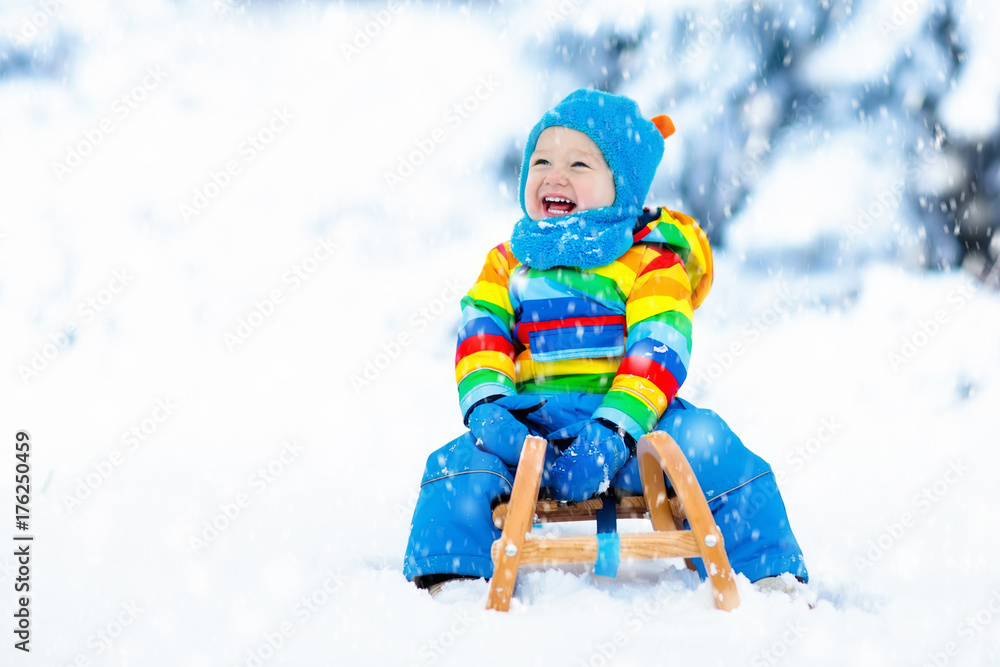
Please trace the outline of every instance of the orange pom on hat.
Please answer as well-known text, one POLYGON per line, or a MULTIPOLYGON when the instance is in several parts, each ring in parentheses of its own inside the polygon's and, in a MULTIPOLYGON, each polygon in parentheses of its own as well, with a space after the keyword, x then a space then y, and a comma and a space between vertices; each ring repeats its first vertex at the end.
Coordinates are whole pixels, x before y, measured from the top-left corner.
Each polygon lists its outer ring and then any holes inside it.
POLYGON ((665 140, 675 132, 675 127, 670 117, 666 115, 660 115, 651 119, 651 121, 657 128, 665 140))

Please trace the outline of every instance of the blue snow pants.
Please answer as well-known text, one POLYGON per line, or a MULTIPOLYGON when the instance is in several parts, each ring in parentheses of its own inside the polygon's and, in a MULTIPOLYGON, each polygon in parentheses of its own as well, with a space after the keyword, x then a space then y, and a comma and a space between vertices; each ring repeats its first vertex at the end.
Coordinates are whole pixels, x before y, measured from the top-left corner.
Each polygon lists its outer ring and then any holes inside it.
MULTIPOLYGON (((784 505, 769 464, 746 448, 719 415, 675 397, 654 429, 670 433, 688 458, 724 538, 724 545, 732 567, 751 581, 788 572, 807 582, 808 576, 801 551, 790 528, 784 505)), ((515 472, 500 459, 476 446, 476 438, 468 432, 429 455, 414 513, 403 571, 408 581, 429 575, 462 575, 489 578, 493 575, 490 547, 502 532, 492 522, 492 507, 498 498, 511 492, 515 472)), ((516 412, 532 434, 546 438, 549 442, 542 482, 545 488, 549 467, 585 425, 604 396, 581 393, 549 395, 524 394, 500 398, 496 404, 516 412), (539 406, 526 414, 519 411, 539 406)), ((632 493, 641 493, 637 462, 634 455, 612 482, 612 487, 632 493)), ((706 576, 700 559, 694 559, 702 579, 706 576)))

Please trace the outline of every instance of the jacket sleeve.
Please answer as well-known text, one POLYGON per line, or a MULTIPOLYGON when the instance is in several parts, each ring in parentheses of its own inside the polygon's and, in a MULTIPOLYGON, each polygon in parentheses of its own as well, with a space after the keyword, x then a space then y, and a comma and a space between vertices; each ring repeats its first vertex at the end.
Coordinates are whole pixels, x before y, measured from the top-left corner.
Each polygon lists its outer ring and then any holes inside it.
POLYGON ((625 354, 609 391, 593 416, 618 425, 636 440, 654 427, 686 378, 691 354, 693 312, 707 294, 712 282, 711 250, 705 235, 693 220, 680 214, 673 214, 660 223, 671 227, 660 231, 666 241, 670 236, 670 242, 646 246, 636 273, 636 278, 626 300, 626 321, 627 333, 625 354))
POLYGON ((497 397, 515 394, 514 348, 511 334, 514 317, 509 295, 508 286, 512 262, 518 262, 503 243, 490 251, 480 276, 461 302, 462 316, 458 337, 455 361, 460 407, 466 423, 471 409, 480 402, 497 397))

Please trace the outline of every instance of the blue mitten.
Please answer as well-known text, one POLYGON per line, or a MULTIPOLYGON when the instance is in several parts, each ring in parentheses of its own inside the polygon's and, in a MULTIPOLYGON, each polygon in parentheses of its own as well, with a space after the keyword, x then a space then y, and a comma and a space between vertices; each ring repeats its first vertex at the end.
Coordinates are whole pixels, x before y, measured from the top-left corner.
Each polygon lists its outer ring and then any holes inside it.
POLYGON ((615 430, 599 421, 590 421, 574 441, 554 463, 550 477, 557 499, 576 501, 586 500, 595 494, 607 490, 611 481, 629 458, 629 450, 622 436, 615 430))
POLYGON ((643 491, 637 457, 631 456, 612 480, 612 486, 625 492, 637 495, 642 495, 643 491))
POLYGON ((511 412, 493 403, 484 403, 475 407, 469 415, 468 426, 473 435, 477 440, 476 444, 482 449, 499 457, 509 466, 517 465, 525 439, 529 434, 528 428, 514 417, 511 412))

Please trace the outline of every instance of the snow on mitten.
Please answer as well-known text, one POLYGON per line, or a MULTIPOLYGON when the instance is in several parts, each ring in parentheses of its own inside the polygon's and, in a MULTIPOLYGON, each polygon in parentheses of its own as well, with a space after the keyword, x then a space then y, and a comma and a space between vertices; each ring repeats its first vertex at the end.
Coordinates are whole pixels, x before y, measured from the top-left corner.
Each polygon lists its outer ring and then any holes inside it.
POLYGON ((556 498, 571 501, 582 501, 609 488, 612 479, 629 458, 629 450, 622 436, 615 430, 599 421, 591 420, 574 441, 554 463, 550 477, 556 498))

